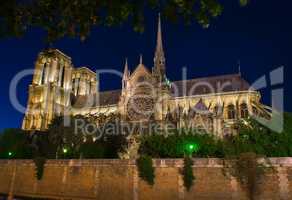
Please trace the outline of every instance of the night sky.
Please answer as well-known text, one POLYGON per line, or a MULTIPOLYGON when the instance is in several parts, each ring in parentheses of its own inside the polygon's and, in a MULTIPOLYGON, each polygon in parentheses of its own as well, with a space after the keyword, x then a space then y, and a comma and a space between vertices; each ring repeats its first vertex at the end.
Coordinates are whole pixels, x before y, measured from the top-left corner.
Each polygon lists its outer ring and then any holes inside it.
MULTIPOLYGON (((201 77, 234 73, 238 73, 238 59, 241 63, 242 76, 251 83, 264 75, 268 75, 270 71, 281 66, 285 66, 285 80, 284 85, 278 85, 271 89, 284 87, 285 97, 285 110, 292 112, 292 80, 289 80, 292 71, 291 67, 292 43, 292 2, 288 0, 277 1, 273 0, 252 0, 249 6, 241 8, 236 0, 229 0, 222 15, 213 21, 207 30, 198 25, 188 26, 163 22, 163 39, 167 63, 167 74, 170 80, 180 80, 182 67, 186 66, 188 70, 188 78, 201 77)), ((156 40, 157 20, 157 13, 148 12, 146 18, 146 28, 144 33, 140 34, 133 31, 130 25, 112 28, 98 28, 94 30, 86 41, 82 42, 78 39, 63 39, 55 43, 54 47, 59 49, 72 58, 74 66, 87 66, 93 70, 100 69, 112 69, 123 70, 125 57, 128 57, 130 68, 133 72, 139 61, 139 54, 143 54, 144 63, 148 68, 152 68, 156 40)), ((40 30, 30 30, 25 36, 19 39, 0 39, 0 64, 2 71, 0 75, 1 95, 0 99, 1 111, 0 129, 15 127, 20 127, 22 122, 23 114, 17 112, 9 102, 9 89, 10 81, 16 73, 24 69, 33 68, 34 62, 38 54, 46 45, 44 41, 45 33, 40 30)), ((26 105, 28 90, 32 77, 26 77, 18 86, 18 98, 22 104, 26 105)), ((109 76, 102 78, 101 86, 104 90, 121 88, 121 80, 116 77, 109 76)), ((263 96, 263 102, 269 105, 271 86, 261 91, 263 96)))

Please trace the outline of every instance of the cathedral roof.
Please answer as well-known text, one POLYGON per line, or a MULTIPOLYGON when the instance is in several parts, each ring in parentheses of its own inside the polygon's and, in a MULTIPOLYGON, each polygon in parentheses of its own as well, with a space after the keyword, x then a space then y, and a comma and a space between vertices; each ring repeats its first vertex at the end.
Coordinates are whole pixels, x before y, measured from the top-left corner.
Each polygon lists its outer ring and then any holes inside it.
POLYGON ((175 97, 191 96, 198 95, 217 93, 227 92, 238 91, 242 91, 249 90, 250 86, 239 74, 228 74, 230 75, 225 75, 209 77, 186 80, 172 82, 171 87, 172 85, 172 95, 175 97))
MULTIPOLYGON (((172 82, 172 93, 173 97, 178 97, 199 95, 216 93, 238 91, 245 91, 250 89, 250 85, 238 74, 232 74, 228 75, 224 75, 211 77, 201 78, 179 81, 172 82), (184 92, 184 85, 186 85, 186 89, 184 92)), ((114 105, 118 104, 121 94, 121 90, 112 90, 110 91, 100 92, 99 97, 99 101, 97 101, 96 95, 79 96, 75 98, 75 102, 72 106, 77 108, 88 107, 114 105)))
POLYGON ((121 90, 113 90, 109 91, 101 92, 99 94, 99 100, 98 97, 96 94, 88 95, 81 95, 76 97, 74 102, 73 105, 74 108, 81 108, 88 107, 103 106, 114 105, 118 103, 121 94, 121 90))
POLYGON ((144 64, 140 63, 136 68, 133 73, 132 73, 130 77, 133 78, 131 77, 135 77, 136 73, 141 72, 148 75, 151 75, 151 72, 149 70, 144 64))
POLYGON ((99 105, 103 105, 101 106, 108 105, 113 105, 118 103, 121 93, 121 90, 111 90, 113 91, 109 91, 101 92, 100 95, 100 100, 99 105))
POLYGON ((83 67, 75 68, 73 72, 74 73, 75 72, 79 72, 77 71, 81 72, 84 72, 89 73, 95 76, 96 76, 96 73, 89 68, 84 66, 83 67))

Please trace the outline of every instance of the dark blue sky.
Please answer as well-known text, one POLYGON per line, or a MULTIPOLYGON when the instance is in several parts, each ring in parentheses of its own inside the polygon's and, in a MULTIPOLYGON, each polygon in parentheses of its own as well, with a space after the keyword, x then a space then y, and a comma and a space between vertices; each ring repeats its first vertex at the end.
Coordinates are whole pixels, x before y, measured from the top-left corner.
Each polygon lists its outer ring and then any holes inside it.
MULTIPOLYGON (((163 36, 167 62, 167 73, 171 81, 181 79, 181 70, 183 66, 188 66, 188 78, 234 73, 238 71, 237 63, 240 59, 243 77, 251 83, 263 75, 268 75, 270 71, 280 66, 285 65, 285 84, 276 87, 284 87, 285 93, 285 111, 292 111, 291 99, 292 93, 292 80, 289 80, 289 75, 292 75, 291 65, 292 39, 292 2, 288 0, 277 1, 271 0, 262 0, 252 1, 249 6, 242 8, 238 6, 237 0, 228 0, 223 13, 218 19, 213 20, 211 26, 207 29, 203 29, 199 25, 187 26, 163 22, 163 36)), ((155 13, 148 13, 146 20, 146 29, 143 34, 135 33, 129 25, 113 28, 99 28, 93 31, 89 39, 82 43, 77 39, 63 39, 55 43, 54 47, 58 48, 71 57, 75 66, 90 66, 91 70, 110 68, 121 70, 123 69, 125 57, 129 57, 129 65, 133 70, 139 61, 139 53, 143 54, 145 64, 150 68, 152 64, 156 38, 156 27, 157 21, 155 13)), ((9 84, 14 75, 21 70, 27 68, 32 68, 37 55, 45 46, 43 32, 39 30, 31 30, 25 36, 19 39, 0 39, 0 64, 2 71, 0 75, 1 95, 0 99, 1 111, 0 129, 11 127, 20 127, 23 115, 15 110, 9 102, 9 84)), ((28 77, 18 85, 18 96, 22 104, 26 105, 28 87, 32 77, 28 77)), ((105 77, 102 81, 101 85, 103 89, 115 89, 120 87, 120 80, 115 77, 105 77)), ((264 103, 270 104, 270 87, 262 91, 264 103)))

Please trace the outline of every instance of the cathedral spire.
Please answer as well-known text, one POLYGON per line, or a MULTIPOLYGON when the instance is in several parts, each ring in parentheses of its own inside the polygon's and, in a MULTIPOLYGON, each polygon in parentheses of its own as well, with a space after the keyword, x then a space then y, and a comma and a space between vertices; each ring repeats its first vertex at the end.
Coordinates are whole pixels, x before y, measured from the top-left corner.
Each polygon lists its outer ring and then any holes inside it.
POLYGON ((154 72, 159 76, 158 78, 161 82, 165 75, 165 59, 163 46, 162 35, 161 21, 161 17, 160 12, 158 18, 158 23, 157 38, 156 49, 154 59, 154 72))
POLYGON ((129 78, 130 74, 128 67, 128 60, 126 57, 124 71, 122 82, 122 87, 124 90, 127 86, 127 82, 129 78))
POLYGON ((238 60, 238 73, 240 77, 242 75, 241 70, 241 62, 242 61, 238 60))
POLYGON ((128 60, 126 57, 124 70, 123 79, 126 80, 128 78, 129 74, 128 64, 128 60))
POLYGON ((144 55, 140 54, 140 64, 143 64, 143 56, 144 55))
POLYGON ((163 48, 162 35, 161 20, 161 16, 159 12, 158 21, 157 37, 156 51, 155 54, 155 59, 164 59, 164 52, 163 48))

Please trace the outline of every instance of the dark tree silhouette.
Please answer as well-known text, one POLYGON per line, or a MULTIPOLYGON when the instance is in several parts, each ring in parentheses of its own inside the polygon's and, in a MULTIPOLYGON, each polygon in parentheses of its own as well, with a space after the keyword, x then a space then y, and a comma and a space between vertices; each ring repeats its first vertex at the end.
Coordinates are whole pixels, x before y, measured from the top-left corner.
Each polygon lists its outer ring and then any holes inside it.
MULTIPOLYGON (((167 1, 159 0, 57 0, 10 0, 1 2, 0 11, 0 37, 9 36, 21 36, 32 27, 38 27, 48 32, 48 41, 51 42, 65 36, 79 37, 82 41, 89 35, 92 27, 97 26, 111 26, 122 25, 130 20, 135 31, 144 32, 144 19, 146 10, 153 10, 162 13, 163 17, 173 22, 181 20, 187 24, 191 24, 197 22, 204 27, 208 27, 211 19, 221 15, 224 6, 217 0, 171 0, 167 1)), ((247 4, 249 0, 236 0, 243 6, 247 4)))

